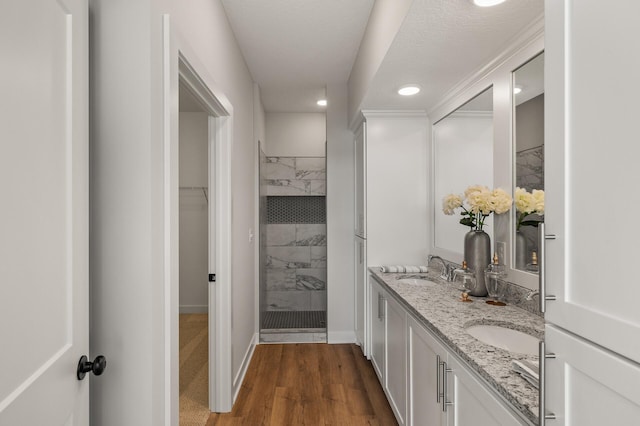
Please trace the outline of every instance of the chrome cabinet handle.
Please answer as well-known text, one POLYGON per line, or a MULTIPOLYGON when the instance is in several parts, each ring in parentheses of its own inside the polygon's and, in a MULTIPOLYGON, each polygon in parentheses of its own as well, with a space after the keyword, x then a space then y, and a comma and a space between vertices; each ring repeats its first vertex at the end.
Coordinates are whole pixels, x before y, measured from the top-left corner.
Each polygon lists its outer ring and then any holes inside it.
POLYGON ((383 310, 384 306, 384 295, 383 297, 382 293, 378 293, 378 318, 379 320, 383 320, 384 318, 383 310))
POLYGON ((440 402, 441 394, 441 385, 440 368, 441 364, 442 364, 440 355, 437 355, 436 364, 437 381, 436 382, 436 402, 438 403, 440 402))
POLYGON ((554 413, 546 414, 545 393, 545 359, 554 359, 556 358, 555 354, 546 354, 545 342, 540 340, 539 345, 539 426, 545 426, 546 420, 552 420, 557 418, 554 413))
POLYGON ((539 305, 541 313, 546 312, 546 301, 551 301, 556 300, 556 295, 546 295, 546 284, 545 280, 546 272, 546 254, 545 248, 546 240, 551 240, 556 239, 556 235, 552 234, 548 235, 545 232, 545 226, 544 222, 540 222, 538 227, 539 251, 539 305))
POLYGON ((446 407, 454 404, 452 403, 454 402, 448 402, 447 399, 447 373, 449 373, 453 371, 453 370, 447 367, 446 362, 442 362, 443 370, 443 376, 442 380, 443 384, 442 386, 443 390, 442 399, 442 411, 446 413, 446 407))

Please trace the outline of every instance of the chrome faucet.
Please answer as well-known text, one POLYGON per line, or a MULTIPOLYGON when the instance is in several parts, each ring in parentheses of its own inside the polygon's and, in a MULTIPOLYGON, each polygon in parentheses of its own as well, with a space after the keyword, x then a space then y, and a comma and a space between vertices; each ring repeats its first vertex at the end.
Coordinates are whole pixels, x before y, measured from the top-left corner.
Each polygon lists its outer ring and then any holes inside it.
POLYGON ((449 282, 453 281, 453 275, 455 268, 452 264, 447 264, 440 256, 434 255, 429 255, 427 261, 428 259, 428 266, 432 260, 438 260, 441 262, 442 266, 440 277, 441 278, 449 282))
POLYGON ((533 297, 537 295, 539 296, 539 290, 531 290, 527 295, 525 299, 529 301, 533 300, 533 297))

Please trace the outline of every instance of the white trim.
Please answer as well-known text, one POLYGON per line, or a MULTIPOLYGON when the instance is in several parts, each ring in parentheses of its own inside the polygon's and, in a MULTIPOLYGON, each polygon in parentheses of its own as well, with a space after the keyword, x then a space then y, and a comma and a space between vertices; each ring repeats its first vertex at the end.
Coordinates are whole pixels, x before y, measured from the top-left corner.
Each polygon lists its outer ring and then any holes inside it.
POLYGON ((163 113, 163 236, 163 261, 164 265, 163 278, 163 297, 164 301, 163 314, 164 342, 164 396, 165 400, 164 409, 164 424, 170 426, 173 422, 171 417, 179 418, 178 357, 179 350, 178 335, 178 317, 173 306, 178 304, 177 287, 173 281, 172 242, 178 242, 172 232, 172 205, 174 198, 172 184, 172 111, 171 92, 172 82, 170 16, 165 13, 162 17, 162 59, 163 75, 162 79, 163 113), (172 368, 175 364, 177 369, 172 368))
POLYGON ((502 53, 492 60, 479 68, 461 81, 443 95, 442 100, 436 104, 430 109, 427 112, 430 118, 436 111, 442 109, 451 100, 456 98, 469 91, 478 81, 482 80, 512 58, 529 45, 535 42, 544 35, 544 14, 542 14, 528 26, 526 27, 501 51, 502 53))
POLYGON ((409 118, 422 117, 427 118, 427 113, 423 110, 362 110, 361 113, 365 120, 369 118, 382 118, 386 117, 397 118, 402 118, 404 117, 409 118))
POLYGON ((208 313, 208 305, 180 305, 179 308, 179 314, 201 314, 208 313))
POLYGON ((355 331, 327 331, 327 344, 356 344, 356 336, 355 331))
POLYGON ((231 334, 232 302, 232 218, 231 213, 232 199, 231 172, 233 132, 232 108, 223 94, 201 78, 201 75, 186 58, 185 54, 180 50, 177 54, 179 81, 198 100, 205 111, 209 114, 208 125, 209 149, 209 192, 213 207, 210 211, 209 221, 215 223, 209 245, 209 273, 216 273, 216 282, 209 284, 209 405, 211 412, 230 412, 233 404, 231 334))
POLYGON ((255 332, 251 340, 243 358, 241 365, 235 378, 233 382, 233 400, 236 400, 250 363, 254 354, 255 348, 259 341, 259 334, 255 332))

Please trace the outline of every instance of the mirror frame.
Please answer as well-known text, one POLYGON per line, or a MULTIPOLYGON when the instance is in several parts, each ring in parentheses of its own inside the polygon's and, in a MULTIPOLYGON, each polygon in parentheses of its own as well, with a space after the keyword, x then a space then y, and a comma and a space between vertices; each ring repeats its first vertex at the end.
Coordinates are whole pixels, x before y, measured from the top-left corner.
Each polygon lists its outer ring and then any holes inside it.
MULTIPOLYGON (((428 115, 431 128, 429 133, 428 150, 430 156, 429 209, 430 215, 428 219, 432 230, 428 247, 430 254, 437 255, 449 261, 459 264, 463 261, 463 254, 440 248, 435 246, 435 213, 441 206, 441 200, 434 200, 435 179, 434 172, 434 159, 433 125, 488 88, 493 86, 493 130, 494 140, 493 165, 493 187, 503 189, 513 195, 515 168, 513 162, 515 150, 513 115, 514 106, 513 95, 513 72, 544 50, 544 23, 542 19, 533 25, 497 58, 451 90, 435 107, 428 111, 428 115)), ((492 250, 501 253, 508 275, 508 281, 530 289, 538 289, 538 276, 533 274, 512 268, 514 264, 513 252, 514 236, 511 231, 514 215, 511 211, 502 215, 494 215, 494 228, 490 231, 492 250)))

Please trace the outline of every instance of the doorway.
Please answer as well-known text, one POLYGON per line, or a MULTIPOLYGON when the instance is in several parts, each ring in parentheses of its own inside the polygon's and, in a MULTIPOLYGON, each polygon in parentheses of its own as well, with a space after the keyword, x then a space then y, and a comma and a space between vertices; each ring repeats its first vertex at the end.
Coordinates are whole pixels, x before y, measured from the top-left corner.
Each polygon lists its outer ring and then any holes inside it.
POLYGON ((232 120, 231 105, 219 101, 225 95, 214 93, 179 51, 178 54, 178 76, 175 87, 178 93, 177 132, 173 132, 171 153, 167 155, 176 159, 172 163, 169 181, 172 189, 171 217, 177 217, 175 243, 179 273, 175 288, 176 302, 172 309, 179 312, 179 318, 174 322, 179 338, 174 347, 178 360, 175 364, 179 384, 181 417, 183 408, 195 409, 196 418, 205 420, 211 412, 229 412, 232 406, 231 347, 231 138, 232 120))
POLYGON ((208 302, 209 246, 208 241, 210 237, 209 214, 210 207, 209 196, 209 171, 211 167, 208 156, 208 114, 190 91, 184 82, 179 82, 179 267, 179 396, 180 424, 204 424, 209 416, 209 387, 208 368, 210 356, 209 351, 208 302))

